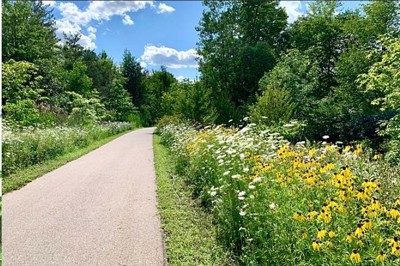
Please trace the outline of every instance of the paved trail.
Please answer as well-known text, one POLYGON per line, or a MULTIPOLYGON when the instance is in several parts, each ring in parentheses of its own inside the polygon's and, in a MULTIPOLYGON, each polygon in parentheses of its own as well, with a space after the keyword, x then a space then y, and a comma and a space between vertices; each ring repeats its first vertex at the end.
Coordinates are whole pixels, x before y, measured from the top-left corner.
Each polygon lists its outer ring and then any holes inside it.
POLYGON ((73 265, 89 266, 94 265, 139 265, 164 265, 162 234, 156 206, 156 188, 153 161, 152 138, 153 128, 146 128, 129 133, 74 161, 36 180, 19 190, 5 195, 3 199, 3 266, 19 266, 26 265, 35 266, 60 265, 64 266, 73 265))

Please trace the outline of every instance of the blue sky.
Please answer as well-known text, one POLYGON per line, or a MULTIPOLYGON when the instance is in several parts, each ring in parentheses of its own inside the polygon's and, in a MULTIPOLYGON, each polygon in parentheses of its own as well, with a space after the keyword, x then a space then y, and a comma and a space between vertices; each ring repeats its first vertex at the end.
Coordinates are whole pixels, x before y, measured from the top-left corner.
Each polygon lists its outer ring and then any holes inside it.
MULTIPOLYGON (((201 1, 44 1, 53 8, 56 21, 57 35, 61 38, 63 32, 69 33, 82 32, 81 44, 88 48, 92 49, 97 53, 103 50, 117 63, 121 62, 124 49, 128 49, 141 63, 147 70, 159 69, 160 65, 165 65, 170 72, 180 79, 185 78, 193 79, 199 76, 196 60, 197 55, 195 50, 198 37, 195 28, 198 24, 204 7, 201 1)), ((293 1, 282 1, 279 5, 285 7, 291 22, 307 11, 307 2, 293 1)), ((354 8, 360 5, 360 1, 343 1, 343 8, 354 8)))

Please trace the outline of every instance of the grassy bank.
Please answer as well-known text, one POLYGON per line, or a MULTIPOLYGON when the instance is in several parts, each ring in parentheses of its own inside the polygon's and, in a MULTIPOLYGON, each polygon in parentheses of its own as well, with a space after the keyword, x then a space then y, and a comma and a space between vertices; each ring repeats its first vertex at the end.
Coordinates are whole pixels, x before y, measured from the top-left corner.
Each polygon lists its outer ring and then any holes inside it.
POLYGON ((3 178, 3 184, 2 188, 3 194, 20 188, 37 178, 53 170, 58 168, 71 161, 76 159, 105 144, 125 134, 126 134, 127 130, 118 134, 99 140, 95 141, 91 143, 87 146, 54 158, 50 160, 34 165, 28 167, 24 169, 20 169, 10 175, 3 178))
POLYGON ((166 252, 169 265, 233 265, 216 242, 216 230, 211 221, 211 216, 205 213, 200 207, 197 202, 193 201, 191 197, 192 191, 184 182, 180 177, 174 174, 174 161, 166 147, 160 144, 160 137, 156 135, 154 138, 154 147, 155 165, 157 177, 158 197, 158 206, 161 217, 162 227, 164 231, 164 239, 166 246, 166 252))

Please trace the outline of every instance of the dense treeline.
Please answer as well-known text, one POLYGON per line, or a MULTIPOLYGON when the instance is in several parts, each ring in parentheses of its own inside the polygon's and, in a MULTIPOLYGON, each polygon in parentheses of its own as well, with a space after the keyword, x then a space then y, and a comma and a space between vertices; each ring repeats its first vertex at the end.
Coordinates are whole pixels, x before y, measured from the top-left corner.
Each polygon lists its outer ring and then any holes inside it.
POLYGON ((122 64, 117 66, 104 50, 99 55, 79 44, 80 34, 65 34, 62 41, 57 39, 54 26, 55 22, 51 9, 40 1, 2 1, 3 10, 2 17, 4 28, 2 33, 3 51, 2 57, 3 83, 3 112, 5 120, 11 127, 34 126, 47 126, 58 124, 78 125, 83 126, 106 121, 127 121, 149 125, 153 124, 161 115, 159 97, 178 81, 164 68, 152 73, 145 71, 129 51, 125 50, 122 64))
POLYGON ((324 135, 329 135, 331 140, 351 141, 356 140, 367 140, 379 148, 391 151, 391 159, 399 158, 399 103, 399 43, 400 24, 399 3, 394 1, 373 1, 364 3, 360 9, 340 11, 340 1, 316 1, 310 4, 309 11, 293 23, 288 24, 286 14, 276 1, 204 1, 206 8, 197 30, 200 35, 199 52, 202 57, 200 61, 200 70, 205 87, 209 88, 217 123, 239 123, 243 117, 250 116, 250 120, 270 126, 276 126, 293 119, 299 120, 299 134, 293 138, 319 139, 324 135))
POLYGON ((10 124, 20 126, 36 124, 51 125, 55 123, 88 124, 104 121, 139 121, 144 125, 152 125, 164 117, 166 123, 170 119, 185 119, 203 124, 220 123, 241 125, 243 117, 250 116, 250 121, 267 126, 278 127, 291 120, 297 120, 297 132, 290 139, 295 140, 307 138, 313 140, 329 134, 331 140, 351 141, 356 140, 366 140, 381 151, 388 151, 392 159, 399 156, 399 46, 400 22, 399 3, 392 1, 376 1, 366 2, 357 10, 340 10, 340 1, 316 1, 311 3, 308 12, 293 23, 288 23, 288 16, 278 1, 220 1, 208 0, 204 2, 205 9, 197 30, 199 34, 198 50, 201 78, 194 82, 179 82, 164 67, 151 73, 143 69, 138 61, 127 49, 124 53, 122 64, 117 66, 104 50, 100 55, 79 45, 79 34, 64 36, 62 43, 56 38, 52 11, 40 2, 14 1, 3 1, 3 115, 10 124))

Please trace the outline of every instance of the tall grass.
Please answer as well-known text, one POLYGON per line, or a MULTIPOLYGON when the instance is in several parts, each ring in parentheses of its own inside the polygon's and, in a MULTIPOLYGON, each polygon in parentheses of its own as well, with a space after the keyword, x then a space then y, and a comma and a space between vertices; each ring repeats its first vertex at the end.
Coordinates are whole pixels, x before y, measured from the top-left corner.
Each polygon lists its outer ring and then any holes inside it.
POLYGON ((253 123, 241 129, 217 127, 198 130, 187 125, 168 125, 159 130, 164 143, 168 145, 177 157, 177 168, 195 188, 195 196, 201 199, 205 207, 211 212, 218 227, 220 243, 234 254, 239 262, 244 265, 400 265, 400 169, 392 168, 379 160, 380 155, 372 155, 364 151, 362 145, 344 146, 340 143, 318 143, 310 146, 303 142, 292 145, 278 134, 269 130, 261 130, 253 123))
POLYGON ((70 127, 65 127, 57 126, 53 128, 46 128, 44 129, 32 127, 26 127, 22 129, 12 129, 5 124, 3 126, 2 152, 3 166, 2 164, 3 175, 5 178, 17 170, 25 168, 31 165, 37 164, 75 150, 86 146, 95 141, 114 135, 132 128, 132 124, 123 122, 111 122, 98 125, 94 125, 86 128, 70 127))

